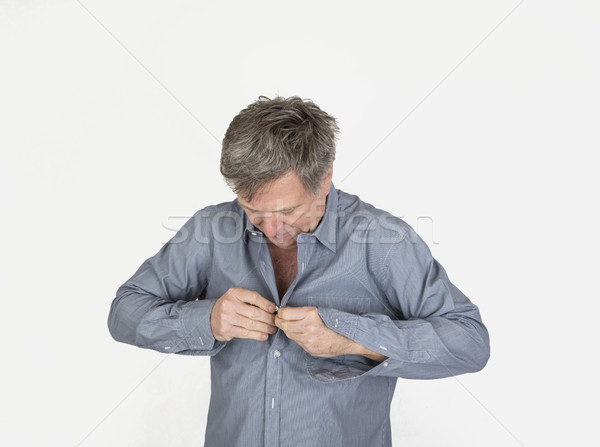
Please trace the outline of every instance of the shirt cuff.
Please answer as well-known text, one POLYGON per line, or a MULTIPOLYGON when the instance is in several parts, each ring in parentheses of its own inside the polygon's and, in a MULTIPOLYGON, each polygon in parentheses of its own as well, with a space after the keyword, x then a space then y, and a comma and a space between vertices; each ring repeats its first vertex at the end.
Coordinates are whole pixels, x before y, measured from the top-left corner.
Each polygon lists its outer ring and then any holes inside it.
MULTIPOLYGON (((187 302, 181 317, 184 330, 186 334, 185 339, 186 348, 193 351, 213 351, 218 352, 227 343, 218 341, 214 337, 210 324, 210 318, 212 310, 216 300, 206 299, 187 302)), ((203 352, 203 354, 214 354, 209 352, 203 352)))
MULTIPOLYGON (((384 370, 397 361, 412 363, 426 363, 432 358, 425 347, 432 344, 427 342, 431 337, 424 333, 418 337, 422 349, 416 349, 410 345, 410 339, 403 340, 403 330, 398 327, 387 316, 373 314, 357 315, 330 308, 319 308, 319 314, 328 328, 373 351, 388 357, 387 363, 382 366, 384 370)), ((407 326, 418 326, 420 322, 405 322, 407 326)), ((419 334, 417 328, 412 329, 415 334, 419 334)))
POLYGON ((330 308, 318 308, 319 315, 328 328, 342 335, 355 341, 355 336, 358 324, 359 315, 357 315, 330 308))

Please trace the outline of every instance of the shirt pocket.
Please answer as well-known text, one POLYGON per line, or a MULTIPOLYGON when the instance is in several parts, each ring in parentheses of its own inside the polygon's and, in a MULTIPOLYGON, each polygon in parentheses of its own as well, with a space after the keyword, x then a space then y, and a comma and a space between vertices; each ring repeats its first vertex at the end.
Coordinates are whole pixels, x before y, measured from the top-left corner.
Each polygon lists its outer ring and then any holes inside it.
POLYGON ((358 378, 375 367, 377 363, 364 357, 356 355, 345 355, 334 357, 314 357, 305 352, 304 355, 305 369, 311 379, 324 384, 329 383, 340 383, 346 385, 351 381, 358 378))

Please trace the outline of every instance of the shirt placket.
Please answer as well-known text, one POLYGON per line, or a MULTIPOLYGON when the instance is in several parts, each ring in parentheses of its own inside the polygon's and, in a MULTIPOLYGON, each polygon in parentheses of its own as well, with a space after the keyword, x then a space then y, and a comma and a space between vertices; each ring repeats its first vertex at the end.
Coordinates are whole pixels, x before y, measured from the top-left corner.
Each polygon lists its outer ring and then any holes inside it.
POLYGON ((282 354, 279 349, 270 349, 268 354, 266 378, 265 407, 265 447, 275 447, 279 446, 279 438, 280 432, 279 428, 280 416, 281 378, 282 362, 281 358, 282 354))
MULTIPOLYGON (((282 371, 286 353, 284 347, 286 346, 284 332, 278 331, 273 338, 273 342, 268 352, 265 386, 265 429, 264 433, 265 447, 278 447, 280 435, 280 415, 282 388, 282 371)), ((273 295, 277 304, 284 306, 304 273, 312 244, 303 243, 309 235, 298 235, 298 274, 283 297, 279 298, 277 293, 273 295)), ((269 260, 264 258, 269 255, 265 247, 261 247, 260 257, 261 269, 265 280, 272 291, 276 289, 274 273, 269 260)))
MULTIPOLYGON (((282 345, 281 333, 277 332, 272 338, 271 348, 267 351, 267 358, 265 375, 264 428, 264 443, 265 447, 277 447, 279 444, 279 418, 281 387, 281 363, 280 359, 281 355, 282 345)), ((266 239, 262 233, 258 232, 250 233, 259 240, 258 258, 259 268, 264 280, 270 291, 276 305, 280 305, 280 301, 277 290, 273 267, 270 259, 270 255, 266 245, 266 239)))

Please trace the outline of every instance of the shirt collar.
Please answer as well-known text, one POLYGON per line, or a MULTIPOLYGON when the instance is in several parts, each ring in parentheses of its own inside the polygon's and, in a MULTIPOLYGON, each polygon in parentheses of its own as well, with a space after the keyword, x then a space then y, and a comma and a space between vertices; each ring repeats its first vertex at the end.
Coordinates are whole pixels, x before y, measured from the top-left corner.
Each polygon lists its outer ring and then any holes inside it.
MULTIPOLYGON (((337 219, 338 197, 337 191, 332 183, 327 198, 325 212, 317 228, 313 233, 314 237, 322 243, 326 247, 335 253, 337 243, 337 219)), ((248 218, 245 212, 236 199, 235 202, 239 207, 242 213, 243 225, 243 240, 246 245, 249 238, 258 238, 263 241, 266 239, 260 230, 256 228, 248 218)), ((298 237, 305 235, 305 233, 301 233, 298 237)))
POLYGON ((242 206, 241 206, 236 198, 234 201, 239 208, 242 215, 243 229, 244 227, 243 236, 243 240, 246 245, 250 237, 254 237, 254 238, 258 237, 262 239, 263 235, 252 223, 248 217, 242 206))
POLYGON ((313 234, 322 244, 333 252, 336 253, 337 237, 338 195, 332 181, 327 199, 325 212, 318 226, 313 234))

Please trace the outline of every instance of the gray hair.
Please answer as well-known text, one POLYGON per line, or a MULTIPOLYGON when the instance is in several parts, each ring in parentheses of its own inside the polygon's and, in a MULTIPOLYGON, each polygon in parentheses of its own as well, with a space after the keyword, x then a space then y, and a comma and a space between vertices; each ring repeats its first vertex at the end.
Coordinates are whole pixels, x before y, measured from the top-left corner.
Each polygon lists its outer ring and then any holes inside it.
POLYGON ((249 200, 266 184, 290 172, 295 172, 306 189, 317 195, 323 180, 326 176, 335 158, 336 140, 339 129, 335 118, 323 111, 310 100, 303 100, 297 97, 270 99, 261 95, 258 100, 240 112, 231 122, 223 140, 220 167, 221 173, 232 190, 249 200))

